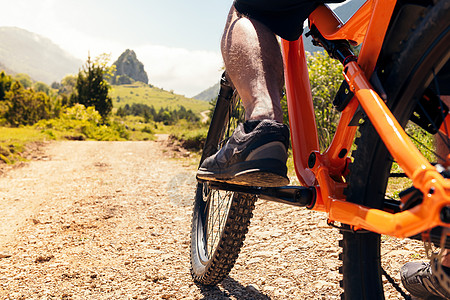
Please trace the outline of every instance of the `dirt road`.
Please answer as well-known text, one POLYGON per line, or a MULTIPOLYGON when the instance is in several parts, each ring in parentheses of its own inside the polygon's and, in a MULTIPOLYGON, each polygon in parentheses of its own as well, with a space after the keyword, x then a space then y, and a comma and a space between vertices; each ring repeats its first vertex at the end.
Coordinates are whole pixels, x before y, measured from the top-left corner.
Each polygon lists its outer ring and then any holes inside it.
MULTIPOLYGON (((0 178, 1 207, 0 216, 0 299, 339 299, 339 288, 338 231, 328 227, 322 214, 280 204, 258 201, 251 227, 241 255, 230 275, 222 284, 214 288, 199 287, 193 283, 189 274, 189 241, 191 206, 195 182, 195 165, 187 158, 171 158, 171 152, 160 142, 57 142, 46 145, 38 160, 27 163, 23 166, 6 171, 0 178)), ((397 269, 404 262, 418 257, 420 245, 385 238, 386 267, 398 279, 397 269)), ((389 300, 398 297, 388 295, 389 300)))

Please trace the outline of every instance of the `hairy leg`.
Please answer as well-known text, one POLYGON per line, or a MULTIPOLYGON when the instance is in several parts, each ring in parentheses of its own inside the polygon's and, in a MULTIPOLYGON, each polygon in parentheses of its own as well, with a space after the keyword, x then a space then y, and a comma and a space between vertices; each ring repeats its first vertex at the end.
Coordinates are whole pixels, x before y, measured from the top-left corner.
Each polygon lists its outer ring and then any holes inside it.
POLYGON ((283 72, 283 64, 279 44, 275 36, 268 28, 258 21, 250 19, 240 14, 232 7, 229 14, 225 30, 222 39, 221 48, 227 73, 241 97, 246 111, 246 119, 251 120, 273 119, 282 122, 283 116, 280 101, 283 83, 284 83, 283 72))

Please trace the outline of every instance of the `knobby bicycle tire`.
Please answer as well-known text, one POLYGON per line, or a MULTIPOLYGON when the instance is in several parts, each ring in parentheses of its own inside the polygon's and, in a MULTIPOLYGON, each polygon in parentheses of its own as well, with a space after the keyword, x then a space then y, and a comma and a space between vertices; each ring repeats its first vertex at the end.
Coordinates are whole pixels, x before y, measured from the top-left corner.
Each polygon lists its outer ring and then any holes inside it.
MULTIPOLYGON (((450 0, 441 0, 434 5, 426 7, 425 12, 413 27, 407 41, 403 41, 400 52, 393 55, 391 59, 385 59, 382 66, 378 71, 388 97, 388 105, 395 116, 402 126, 406 126, 416 106, 417 102, 422 96, 426 88, 432 85, 434 90, 439 90, 439 86, 449 86, 448 77, 444 78, 440 77, 444 69, 448 69, 450 53, 450 34, 449 30, 450 16, 450 0)), ((348 201, 374 208, 382 209, 385 201, 386 190, 391 172, 392 158, 370 122, 366 120, 360 128, 360 138, 356 140, 357 150, 352 153, 354 161, 350 168, 349 184, 346 192, 348 201)), ((342 295, 342 299, 384 299, 384 292, 382 278, 380 243, 380 235, 373 233, 355 233, 342 231, 343 239, 339 242, 343 252, 339 255, 343 263, 340 272, 344 275, 341 284, 344 291, 342 295)))
MULTIPOLYGON (((235 263, 246 235, 257 196, 212 189, 209 182, 198 182, 193 209, 191 236, 191 274, 195 282, 205 285, 214 285, 220 282, 228 275, 235 263)), ((232 133, 237 123, 243 119, 243 110, 236 94, 226 82, 222 82, 222 89, 218 98, 206 141, 202 160, 216 152, 227 140, 232 133)))

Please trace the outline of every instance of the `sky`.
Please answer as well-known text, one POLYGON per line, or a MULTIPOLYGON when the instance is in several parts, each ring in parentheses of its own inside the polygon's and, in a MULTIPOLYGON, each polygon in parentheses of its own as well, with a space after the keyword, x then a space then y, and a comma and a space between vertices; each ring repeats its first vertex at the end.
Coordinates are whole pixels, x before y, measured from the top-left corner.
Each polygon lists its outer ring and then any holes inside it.
POLYGON ((0 26, 15 26, 41 35, 48 38, 63 49, 84 62, 90 52, 91 58, 103 53, 111 54, 111 62, 115 61, 121 53, 127 49, 131 49, 135 51, 139 60, 143 63, 151 84, 190 97, 195 95, 218 82, 223 64, 220 52, 220 38, 232 0, 161 0, 41 0, 0 0, 0 26))

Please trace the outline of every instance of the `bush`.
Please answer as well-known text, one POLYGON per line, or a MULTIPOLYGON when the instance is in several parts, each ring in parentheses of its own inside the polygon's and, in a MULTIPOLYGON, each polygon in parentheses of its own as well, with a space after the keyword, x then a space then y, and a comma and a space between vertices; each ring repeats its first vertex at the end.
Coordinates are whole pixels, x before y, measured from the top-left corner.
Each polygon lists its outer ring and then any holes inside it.
POLYGON ((341 114, 335 109, 332 103, 339 88, 344 79, 342 73, 342 66, 340 62, 331 58, 325 52, 317 52, 312 55, 307 55, 308 59, 309 77, 311 86, 317 126, 320 146, 323 150, 329 144, 336 130, 337 124, 341 114))
POLYGON ((50 94, 50 87, 44 83, 42 82, 37 82, 33 84, 33 89, 37 92, 42 92, 48 95, 50 94))
POLYGON ((92 107, 85 108, 82 104, 77 104, 72 107, 66 108, 61 114, 59 119, 44 120, 37 123, 36 127, 44 131, 51 129, 69 134, 68 138, 75 138, 80 139, 80 136, 87 139, 106 141, 119 140, 125 140, 129 138, 129 133, 124 126, 115 122, 108 124, 104 124, 103 120, 100 114, 92 107))
POLYGON ((21 85, 26 89, 31 88, 32 84, 33 84, 33 80, 31 78, 28 74, 20 73, 14 76, 13 80, 16 81, 20 82, 21 85))
POLYGON ((171 139, 178 140, 183 147, 190 150, 201 151, 203 148, 206 138, 208 130, 208 126, 201 126, 190 124, 187 121, 183 120, 176 125, 171 128, 171 139))
POLYGON ((42 119, 49 119, 52 113, 52 109, 50 99, 47 94, 40 92, 37 93, 30 89, 26 89, 18 82, 13 83, 10 91, 6 92, 5 97, 7 105, 7 109, 5 116, 8 122, 13 126, 26 125, 32 125, 42 119))
POLYGON ((179 139, 181 143, 182 146, 186 149, 200 151, 203 149, 206 139, 207 130, 200 131, 202 130, 198 131, 197 131, 185 133, 179 139))
POLYGON ((148 126, 146 126, 142 129, 141 130, 142 132, 152 134, 153 132, 153 130, 148 126))

